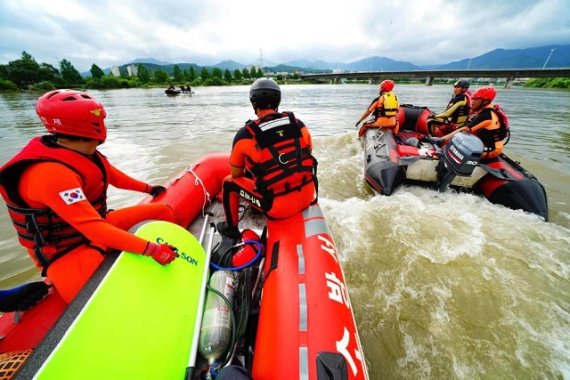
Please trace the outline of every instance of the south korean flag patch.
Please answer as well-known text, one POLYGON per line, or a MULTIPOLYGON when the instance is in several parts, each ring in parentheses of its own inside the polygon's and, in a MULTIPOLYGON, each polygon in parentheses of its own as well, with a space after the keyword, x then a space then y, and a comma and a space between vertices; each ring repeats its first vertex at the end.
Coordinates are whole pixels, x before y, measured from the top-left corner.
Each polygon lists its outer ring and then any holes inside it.
POLYGON ((75 203, 86 199, 86 198, 81 188, 76 188, 74 189, 66 190, 59 193, 60 196, 68 206, 75 203))

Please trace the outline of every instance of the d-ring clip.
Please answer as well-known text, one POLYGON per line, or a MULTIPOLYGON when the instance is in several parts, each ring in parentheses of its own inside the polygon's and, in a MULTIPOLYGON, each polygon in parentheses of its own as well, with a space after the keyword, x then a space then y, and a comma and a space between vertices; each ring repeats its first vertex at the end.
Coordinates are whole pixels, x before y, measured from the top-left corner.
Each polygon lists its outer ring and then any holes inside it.
POLYGON ((280 155, 279 153, 278 160, 281 164, 288 164, 289 161, 283 161, 282 159, 282 155, 283 157, 284 153, 281 153, 280 155))

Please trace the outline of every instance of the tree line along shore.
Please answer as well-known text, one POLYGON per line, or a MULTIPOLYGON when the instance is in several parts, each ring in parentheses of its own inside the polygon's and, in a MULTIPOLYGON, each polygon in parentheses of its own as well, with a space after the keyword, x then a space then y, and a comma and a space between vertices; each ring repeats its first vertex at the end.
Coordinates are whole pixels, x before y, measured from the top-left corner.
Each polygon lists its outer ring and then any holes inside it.
MULTIPOLYGON (((0 91, 37 90, 45 91, 58 88, 108 89, 125 88, 163 87, 172 84, 176 86, 215 86, 251 84, 254 80, 265 75, 261 69, 255 67, 232 70, 226 69, 202 67, 196 71, 192 65, 187 69, 182 69, 177 65, 173 65, 172 74, 160 68, 150 72, 143 64, 136 65, 136 74, 130 74, 125 70, 120 70, 120 75, 116 76, 112 73, 106 74, 97 64, 92 64, 90 71, 91 76, 84 78, 71 62, 65 59, 59 61, 59 69, 48 63, 39 63, 28 53, 24 51, 21 58, 0 66, 0 91)), ((570 89, 570 78, 534 78, 526 81, 523 86, 533 88, 570 89)), ((274 74, 274 78, 280 83, 309 83, 303 82, 300 72, 274 74)))

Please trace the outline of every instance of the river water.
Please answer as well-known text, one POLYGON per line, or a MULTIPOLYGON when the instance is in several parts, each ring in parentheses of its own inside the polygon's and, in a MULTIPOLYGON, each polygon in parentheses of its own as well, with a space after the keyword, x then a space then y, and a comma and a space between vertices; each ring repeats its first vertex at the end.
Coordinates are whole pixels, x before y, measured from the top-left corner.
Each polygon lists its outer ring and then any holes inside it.
MULTIPOLYGON (((319 164, 320 202, 337 243, 371 378, 426 379, 570 379, 570 128, 570 92, 520 89, 498 89, 497 99, 511 119, 512 137, 504 152, 537 176, 546 188, 549 202, 550 223, 530 214, 505 208, 472 195, 449 192, 442 194, 426 189, 405 186, 390 197, 375 195, 363 181, 363 153, 353 125, 376 94, 376 85, 299 85, 283 87, 282 110, 292 110, 311 130, 319 164)), ((229 151, 235 130, 253 115, 246 86, 195 88, 196 94, 167 97, 162 89, 140 89, 91 91, 104 105, 108 114, 109 140, 100 148, 118 168, 142 180, 160 184, 208 152, 229 151)), ((0 163, 4 163, 32 137, 44 133, 33 109, 39 93, 0 94, 0 163)), ((19 247, 3 206, 0 212, 0 288, 10 287, 39 276, 25 253, 19 247)), ((426 106, 441 112, 451 96, 451 86, 396 85, 400 102, 426 106)), ((111 189, 110 206, 117 207, 138 202, 142 195, 111 189)))

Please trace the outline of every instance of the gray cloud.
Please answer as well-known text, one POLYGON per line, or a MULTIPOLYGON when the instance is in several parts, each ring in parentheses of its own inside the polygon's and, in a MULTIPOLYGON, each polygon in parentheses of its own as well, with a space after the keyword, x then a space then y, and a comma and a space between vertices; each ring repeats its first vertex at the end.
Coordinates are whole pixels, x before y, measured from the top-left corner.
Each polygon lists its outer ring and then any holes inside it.
POLYGON ((59 59, 68 59, 81 71, 88 70, 93 63, 103 67, 125 63, 136 58, 149 57, 172 62, 194 62, 200 64, 213 64, 225 59, 232 59, 246 64, 258 61, 260 48, 266 60, 280 63, 295 59, 324 60, 335 62, 348 62, 375 55, 418 64, 441 63, 476 56, 497 48, 519 48, 570 43, 570 11, 566 0, 481 0, 477 1, 411 0, 404 2, 397 0, 359 0, 332 2, 321 0, 290 0, 286 4, 263 0, 251 0, 244 2, 228 2, 221 0, 165 0, 158 2, 147 0, 99 1, 65 0, 0 0, 0 64, 19 58, 24 49, 39 61, 58 65, 59 59))

